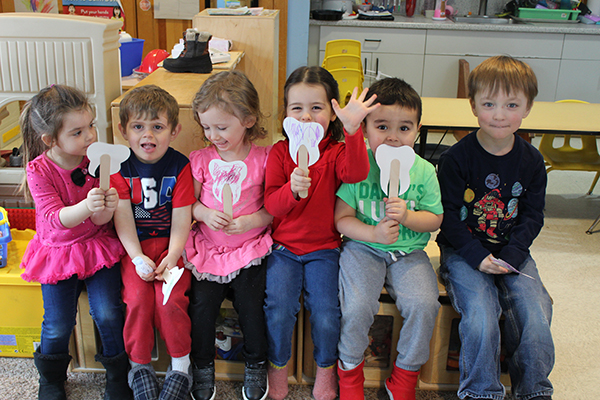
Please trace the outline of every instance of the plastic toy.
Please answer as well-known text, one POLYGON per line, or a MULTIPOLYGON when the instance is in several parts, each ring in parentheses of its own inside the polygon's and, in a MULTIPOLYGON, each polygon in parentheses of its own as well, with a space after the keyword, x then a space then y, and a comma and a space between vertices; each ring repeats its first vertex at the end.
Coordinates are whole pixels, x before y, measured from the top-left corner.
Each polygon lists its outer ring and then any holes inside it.
POLYGON ((0 207, 0 261, 0 268, 6 267, 7 263, 8 254, 7 253, 7 245, 12 239, 9 223, 6 210, 4 208, 0 207))

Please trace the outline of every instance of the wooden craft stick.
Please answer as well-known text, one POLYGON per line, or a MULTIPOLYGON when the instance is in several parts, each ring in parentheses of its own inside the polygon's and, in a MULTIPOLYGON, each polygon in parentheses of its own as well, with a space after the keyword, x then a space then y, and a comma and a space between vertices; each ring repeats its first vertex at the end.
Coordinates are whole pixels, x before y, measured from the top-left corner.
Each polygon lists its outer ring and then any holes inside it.
MULTIPOLYGON (((298 167, 304 171, 306 175, 307 177, 309 172, 308 169, 308 150, 305 145, 301 145, 298 150, 298 167)), ((299 192, 299 197, 301 198, 305 198, 309 195, 307 190, 304 190, 299 192)))
POLYGON ((233 218, 232 201, 232 192, 231 188, 229 184, 225 184, 223 187, 222 192, 222 199, 224 211, 225 215, 226 214, 231 218, 233 218))
POLYGON ((110 165, 111 159, 109 154, 103 154, 100 158, 100 183, 99 185, 101 189, 105 191, 110 188, 110 165))
POLYGON ((391 161, 390 170, 389 195, 389 197, 398 197, 399 191, 399 182, 400 162, 398 159, 394 159, 391 161))

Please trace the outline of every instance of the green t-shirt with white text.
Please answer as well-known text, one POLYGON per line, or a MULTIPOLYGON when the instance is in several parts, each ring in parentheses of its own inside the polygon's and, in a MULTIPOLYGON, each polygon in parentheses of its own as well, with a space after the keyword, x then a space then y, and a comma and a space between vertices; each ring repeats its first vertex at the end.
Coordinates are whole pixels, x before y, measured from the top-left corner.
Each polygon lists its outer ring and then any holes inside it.
MULTIPOLYGON (((337 191, 337 196, 356 210, 356 218, 366 224, 376 226, 385 216, 385 204, 382 198, 387 197, 381 188, 380 181, 380 170, 370 149, 368 151, 370 166, 369 176, 364 181, 353 184, 343 183, 337 191)), ((409 172, 410 178, 410 188, 399 197, 407 202, 407 209, 414 211, 424 210, 438 215, 443 213, 440 190, 434 166, 416 154, 414 163, 409 172)), ((390 245, 377 243, 358 241, 384 251, 400 251, 409 253, 417 249, 424 249, 431 235, 428 231, 423 233, 413 231, 400 225, 399 229, 400 233, 397 241, 390 245)))

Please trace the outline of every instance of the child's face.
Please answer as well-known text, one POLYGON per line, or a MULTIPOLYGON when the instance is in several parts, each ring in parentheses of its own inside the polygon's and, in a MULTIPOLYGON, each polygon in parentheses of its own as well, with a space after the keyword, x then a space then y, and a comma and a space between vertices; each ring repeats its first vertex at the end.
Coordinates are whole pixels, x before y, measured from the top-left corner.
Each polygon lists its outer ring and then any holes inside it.
POLYGON ((482 135, 496 142, 500 142, 513 139, 513 134, 520 128, 523 118, 527 117, 530 111, 525 94, 521 91, 507 95, 503 90, 499 90, 496 94, 491 94, 488 90, 476 94, 471 102, 473 114, 478 118, 478 123, 480 127, 478 135, 482 135))
POLYGON ((386 144, 393 147, 408 146, 413 147, 418 132, 421 125, 417 122, 418 118, 416 110, 404 107, 396 104, 392 105, 382 105, 370 113, 363 124, 363 128, 364 134, 374 155, 378 147, 383 144, 386 144))
POLYGON ((165 113, 160 113, 157 119, 151 120, 140 117, 131 118, 128 122, 126 128, 119 124, 119 128, 124 138, 128 143, 134 153, 141 162, 148 164, 153 164, 159 161, 167 151, 171 143, 177 136, 182 128, 180 124, 173 128, 169 124, 165 113))
POLYGON ((299 83, 290 87, 288 91, 288 104, 286 110, 286 116, 294 118, 301 122, 318 122, 323 128, 327 134, 329 123, 335 120, 336 116, 333 110, 324 87, 320 85, 310 85, 303 83, 299 83))
POLYGON ((78 158, 85 155, 89 146, 97 140, 97 133, 92 116, 89 110, 82 110, 80 111, 72 111, 64 115, 62 127, 58 133, 57 138, 54 142, 50 144, 53 153, 64 159, 71 158, 78 158))
POLYGON ((206 111, 198 114, 205 136, 216 148, 220 156, 226 160, 243 160, 247 155, 250 146, 244 140, 247 129, 252 127, 255 121, 250 118, 244 123, 234 115, 224 111, 220 107, 213 106, 206 111))

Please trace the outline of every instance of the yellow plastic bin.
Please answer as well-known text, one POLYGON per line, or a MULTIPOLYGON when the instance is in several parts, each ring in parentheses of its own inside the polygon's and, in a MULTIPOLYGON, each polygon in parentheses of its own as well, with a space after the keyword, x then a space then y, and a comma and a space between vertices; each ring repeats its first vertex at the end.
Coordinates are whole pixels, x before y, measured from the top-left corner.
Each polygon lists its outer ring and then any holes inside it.
POLYGON ((43 316, 43 303, 40 284, 26 282, 20 276, 23 271, 20 267, 20 263, 28 243, 33 237, 36 232, 30 229, 22 230, 11 229, 12 241, 7 244, 8 251, 7 266, 0 269, 0 306, 3 310, 0 314, 0 356, 11 357, 32 357, 35 350, 40 341, 41 327, 43 316))

